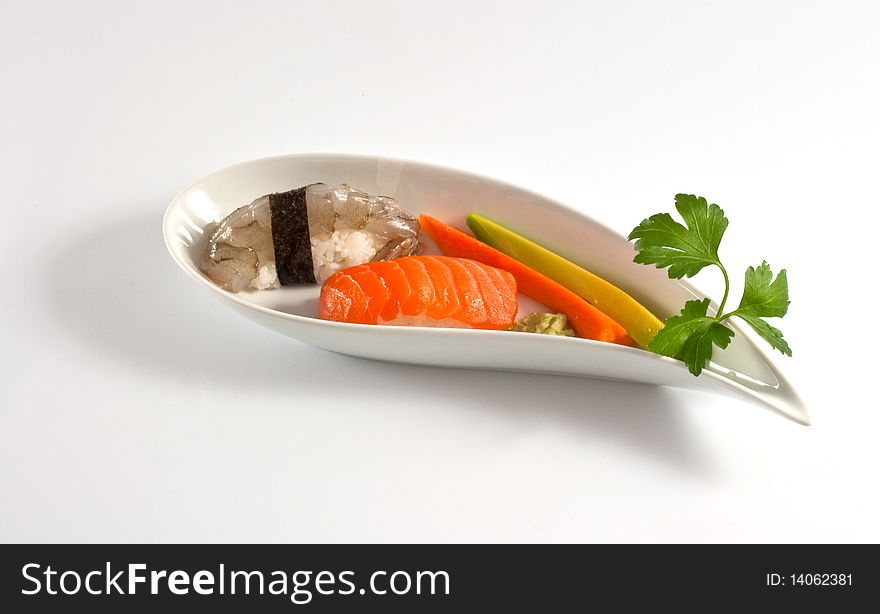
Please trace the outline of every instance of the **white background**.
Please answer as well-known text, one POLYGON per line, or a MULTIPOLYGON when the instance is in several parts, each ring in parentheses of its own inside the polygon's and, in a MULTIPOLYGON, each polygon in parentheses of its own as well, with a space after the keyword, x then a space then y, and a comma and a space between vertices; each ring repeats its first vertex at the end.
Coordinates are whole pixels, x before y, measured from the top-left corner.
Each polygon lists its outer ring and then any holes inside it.
MULTIPOLYGON (((879 541, 876 252, 880 123, 880 13, 875 2, 237 2, 0 2, 0 190, 3 215, 0 371, 0 538, 4 541, 734 541, 879 541), (811 409, 815 425, 806 428, 742 402, 700 393, 557 377, 390 366, 325 353, 265 331, 227 311, 175 268, 163 245, 159 221, 169 200, 190 181, 231 163, 271 154, 327 151, 388 155, 458 167, 510 181, 566 202, 625 234, 646 215, 671 209, 675 192, 701 193, 723 206, 732 222, 721 248, 740 292, 742 269, 763 259, 789 270, 793 306, 781 323, 795 356, 777 360, 811 409)), ((714 295, 721 286, 709 270, 695 284, 714 295)))

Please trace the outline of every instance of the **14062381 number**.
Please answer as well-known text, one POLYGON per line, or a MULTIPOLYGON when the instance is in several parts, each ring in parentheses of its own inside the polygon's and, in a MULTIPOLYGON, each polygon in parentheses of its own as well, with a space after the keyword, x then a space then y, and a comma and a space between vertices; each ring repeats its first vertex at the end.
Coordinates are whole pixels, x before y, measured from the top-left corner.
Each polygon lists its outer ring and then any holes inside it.
POLYGON ((791 585, 796 586, 852 586, 852 574, 836 573, 801 573, 790 575, 791 585))

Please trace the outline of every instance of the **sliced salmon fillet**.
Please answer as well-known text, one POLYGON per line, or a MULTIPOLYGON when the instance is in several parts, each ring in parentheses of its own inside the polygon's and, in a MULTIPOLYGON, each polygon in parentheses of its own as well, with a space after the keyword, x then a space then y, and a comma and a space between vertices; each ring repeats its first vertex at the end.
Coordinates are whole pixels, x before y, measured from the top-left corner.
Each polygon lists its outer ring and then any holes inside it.
POLYGON ((338 271, 323 283, 319 303, 319 314, 322 319, 363 324, 403 324, 427 326, 462 327, 502 330, 512 327, 518 311, 516 280, 510 273, 472 260, 442 256, 412 256, 360 265, 338 271))

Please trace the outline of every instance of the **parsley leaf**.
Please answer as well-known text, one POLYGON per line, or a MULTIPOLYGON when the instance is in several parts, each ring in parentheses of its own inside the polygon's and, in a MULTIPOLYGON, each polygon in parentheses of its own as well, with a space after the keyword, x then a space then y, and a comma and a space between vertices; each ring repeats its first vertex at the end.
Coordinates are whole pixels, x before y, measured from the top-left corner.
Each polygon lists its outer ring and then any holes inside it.
POLYGON ((782 317, 786 315, 790 302, 788 295, 787 273, 785 269, 781 270, 774 281, 773 274, 768 263, 764 261, 758 268, 748 267, 745 274, 744 292, 740 304, 735 313, 747 312, 762 317, 782 317))
POLYGON ((781 270, 774 280, 772 271, 766 262, 746 270, 744 291, 738 308, 727 313, 723 312, 731 289, 729 275, 718 255, 719 244, 729 224, 721 207, 695 195, 677 194, 674 205, 686 224, 681 224, 666 213, 656 214, 642 221, 629 235, 637 252, 634 262, 668 269, 668 277, 676 279, 693 276, 707 266, 714 265, 720 269, 725 283, 724 294, 717 312, 708 316, 709 299, 687 301, 680 314, 668 318, 648 346, 649 351, 683 360, 693 375, 699 375, 710 360, 715 346, 726 349, 735 333, 723 323, 728 317, 737 316, 747 323, 774 348, 789 356, 793 354, 781 331, 768 323, 764 318, 785 316, 789 305, 787 275, 785 269, 781 270))
POLYGON ((676 221, 667 213, 656 214, 644 220, 629 235, 629 240, 636 240, 635 247, 638 253, 634 261, 641 264, 654 264, 659 268, 669 267, 668 274, 671 278, 691 277, 708 265, 719 264, 718 247, 729 222, 718 204, 709 204, 705 198, 678 193, 675 197, 675 206, 687 225, 687 228, 676 221))
POLYGON ((666 321, 663 328, 659 331, 649 345, 648 349, 653 352, 683 360, 693 375, 699 375, 706 364, 711 358, 714 345, 723 349, 727 347, 734 335, 733 331, 708 314, 709 298, 701 300, 687 301, 680 315, 670 317, 666 321))
POLYGON ((758 268, 750 267, 745 272, 745 288, 739 307, 725 317, 736 315, 746 322, 774 348, 791 357, 793 351, 783 337, 782 332, 765 321, 761 317, 782 317, 786 315, 789 305, 787 275, 785 269, 781 270, 775 279, 768 263, 764 261, 758 268))
POLYGON ((751 325, 753 329, 773 347, 785 355, 792 356, 792 351, 788 343, 783 337, 782 332, 759 317, 750 314, 736 313, 736 315, 751 325))

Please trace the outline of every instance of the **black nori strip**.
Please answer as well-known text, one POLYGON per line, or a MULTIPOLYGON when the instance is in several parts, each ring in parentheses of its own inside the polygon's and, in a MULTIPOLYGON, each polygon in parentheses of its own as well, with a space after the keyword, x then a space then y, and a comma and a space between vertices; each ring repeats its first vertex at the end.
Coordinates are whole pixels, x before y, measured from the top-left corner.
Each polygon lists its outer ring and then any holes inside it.
POLYGON ((278 279, 281 285, 316 283, 312 258, 306 200, 306 186, 286 192, 270 194, 269 201, 272 223, 272 233, 278 279))

